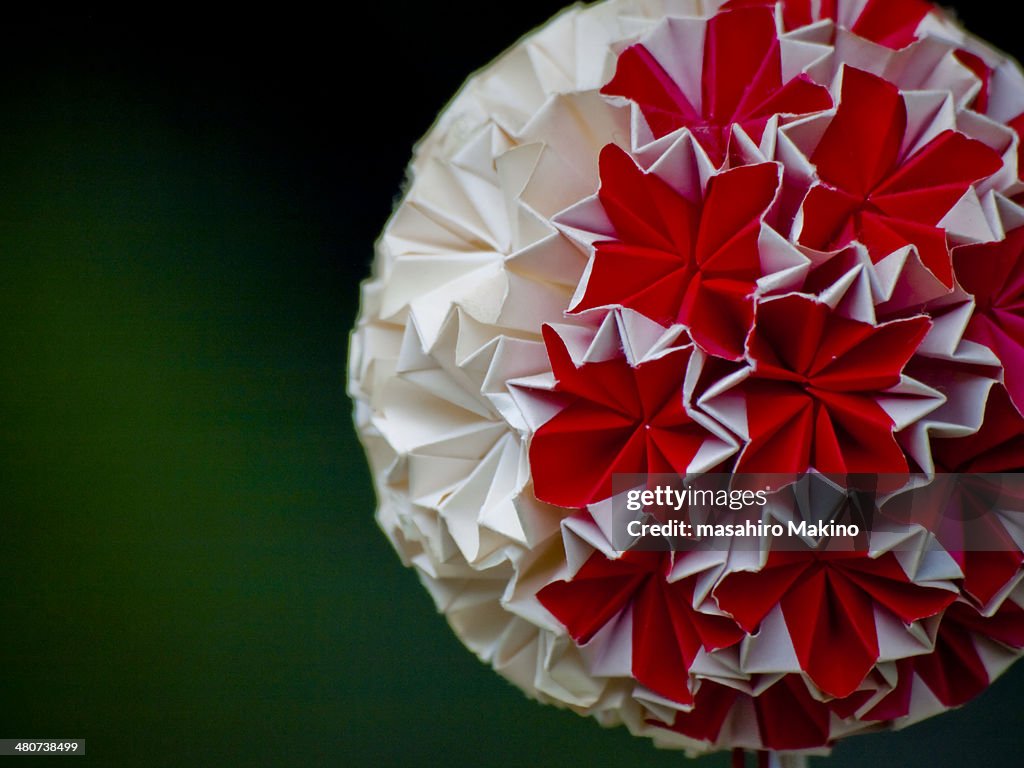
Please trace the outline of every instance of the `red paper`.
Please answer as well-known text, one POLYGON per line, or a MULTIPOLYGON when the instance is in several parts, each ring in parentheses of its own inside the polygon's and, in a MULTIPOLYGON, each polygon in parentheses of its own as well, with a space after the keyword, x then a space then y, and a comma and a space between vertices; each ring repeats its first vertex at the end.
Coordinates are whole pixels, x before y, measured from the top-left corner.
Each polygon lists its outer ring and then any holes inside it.
POLYGON ((933 4, 924 0, 868 0, 863 10, 854 23, 851 29, 855 34, 894 49, 903 48, 916 40, 916 31, 921 22, 928 13, 937 9, 933 4))
POLYGON ((584 645, 612 619, 628 607, 632 607, 632 664, 634 677, 653 692, 687 705, 693 700, 689 690, 689 670, 700 649, 715 650, 736 644, 745 635, 729 617, 701 613, 692 607, 696 576, 673 582, 665 580, 673 561, 668 553, 625 552, 618 560, 609 560, 599 553, 592 555, 572 580, 553 582, 536 595, 541 603, 563 623, 576 641, 584 645))
POLYGON ((966 290, 975 296, 975 309, 965 336, 990 348, 1003 365, 1006 388, 1018 410, 1024 411, 1024 227, 1008 232, 1005 241, 959 248, 954 253, 954 266, 957 279, 966 290))
POLYGON ((826 693, 839 699, 855 692, 878 660, 879 652, 874 612, 877 607, 888 610, 906 624, 938 613, 956 598, 956 593, 915 585, 908 579, 891 552, 874 559, 858 553, 771 552, 764 570, 757 572, 737 572, 727 575, 713 591, 721 609, 734 617, 747 632, 756 632, 759 625, 776 604, 780 606, 802 670, 826 693))
MULTIPOLYGON (((894 49, 900 49, 917 40, 916 31, 924 17, 937 8, 925 0, 868 0, 860 14, 853 22, 852 31, 859 36, 894 49)), ((816 14, 814 0, 784 0, 780 4, 782 8, 784 28, 788 30, 796 29, 822 19, 837 19, 836 0, 820 0, 820 8, 816 14)), ((727 9, 746 7, 771 7, 776 4, 768 0, 729 0, 722 8, 727 9)))
POLYGON ((989 674, 976 646, 978 636, 989 638, 1012 649, 1024 649, 1024 611, 1015 603, 1006 601, 992 617, 982 616, 965 603, 957 603, 950 606, 943 617, 938 633, 934 651, 926 655, 907 658, 898 663, 898 684, 887 696, 865 715, 864 719, 887 720, 905 716, 909 709, 913 677, 917 674, 944 706, 955 707, 964 704, 982 692, 990 683, 989 674))
MULTIPOLYGON (((728 715, 745 704, 753 707, 761 740, 766 748, 776 750, 797 750, 825 746, 829 741, 829 709, 823 704, 813 699, 799 675, 786 675, 757 696, 752 697, 733 688, 705 680, 696 695, 692 712, 679 712, 671 729, 698 740, 715 741, 728 715)), ((662 725, 652 721, 651 725, 662 725)))
POLYGON ((544 337, 556 382, 556 392, 564 395, 568 405, 540 428, 532 438, 529 455, 537 498, 564 507, 580 507, 612 496, 612 477, 614 473, 684 474, 710 433, 690 418, 683 405, 682 384, 693 348, 687 347, 633 367, 622 357, 576 367, 564 343, 550 326, 544 327, 544 337))
POLYGON ((964 49, 960 49, 956 51, 956 59, 973 72, 978 78, 981 84, 981 88, 971 103, 970 108, 977 112, 984 114, 988 109, 991 84, 992 71, 979 56, 964 49))
POLYGON ((907 245, 915 246, 924 266, 946 286, 952 286, 952 268, 945 231, 937 226, 971 185, 998 171, 1002 164, 999 155, 981 142, 952 131, 945 131, 908 157, 900 152, 907 123, 907 109, 897 86, 868 73, 847 66, 843 71, 842 95, 837 112, 811 157, 821 181, 809 191, 802 206, 803 226, 799 242, 817 250, 839 250, 854 240, 865 244, 874 262, 907 245))
POLYGON ((772 10, 765 8, 743 8, 716 15, 708 22, 704 49, 701 100, 700 106, 691 104, 674 79, 675 73, 667 72, 646 48, 638 44, 626 50, 619 58, 615 77, 601 90, 604 94, 623 96, 637 103, 656 138, 682 127, 689 128, 717 166, 726 159, 733 124, 742 127, 755 142, 759 142, 768 119, 775 114, 798 115, 829 109, 832 105, 828 91, 803 74, 783 83, 780 49, 772 10))
POLYGON ((822 472, 905 473, 907 462, 892 433, 893 421, 876 401, 881 392, 899 383, 901 372, 931 325, 924 316, 874 326, 837 316, 825 305, 805 296, 795 295, 763 301, 758 307, 755 326, 748 343, 748 353, 754 362, 754 374, 742 385, 747 403, 747 418, 750 441, 739 458, 736 472, 801 472, 813 467, 822 472))
MULTIPOLYGON (((835 19, 835 0, 821 0, 821 11, 816 16, 813 0, 784 0, 778 5, 781 5, 784 28, 788 31, 802 27, 824 18, 835 19)), ((765 8, 772 8, 777 4, 769 0, 729 0, 722 6, 723 10, 760 7, 765 8)))
POLYGON ((985 416, 980 429, 974 434, 958 438, 940 438, 933 440, 932 451, 937 471, 953 473, 983 473, 1024 472, 1024 419, 1011 402, 1004 387, 997 386, 992 389, 986 404, 985 416))
POLYGON ((676 322, 686 325, 696 343, 707 352, 728 359, 740 359, 753 316, 753 294, 762 272, 758 247, 761 220, 774 199, 779 185, 779 167, 772 163, 742 167, 713 177, 700 201, 689 201, 654 174, 644 173, 623 151, 611 144, 602 151, 600 201, 615 228, 618 240, 596 242, 594 260, 585 293, 573 311, 616 305, 628 307, 666 325, 676 322))

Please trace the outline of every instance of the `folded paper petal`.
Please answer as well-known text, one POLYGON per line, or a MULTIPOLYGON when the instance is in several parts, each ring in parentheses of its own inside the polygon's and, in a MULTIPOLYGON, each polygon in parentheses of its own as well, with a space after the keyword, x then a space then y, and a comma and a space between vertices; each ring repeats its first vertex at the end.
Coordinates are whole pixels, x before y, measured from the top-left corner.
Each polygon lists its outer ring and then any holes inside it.
POLYGON ((916 40, 916 31, 921 22, 928 14, 936 9, 933 4, 924 0, 869 0, 851 27, 851 31, 860 36, 891 48, 903 48, 916 40))

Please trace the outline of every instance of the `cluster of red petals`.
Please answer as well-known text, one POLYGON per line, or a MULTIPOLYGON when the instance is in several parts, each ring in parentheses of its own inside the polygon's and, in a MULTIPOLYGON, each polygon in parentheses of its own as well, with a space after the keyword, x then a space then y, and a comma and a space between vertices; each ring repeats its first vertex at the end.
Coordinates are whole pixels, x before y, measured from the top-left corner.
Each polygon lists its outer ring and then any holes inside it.
POLYGON ((1024 227, 1008 232, 1005 239, 996 242, 957 248, 953 255, 955 274, 962 287, 974 296, 975 308, 965 337, 982 344, 992 350, 1003 365, 1006 388, 1018 410, 1024 410, 1024 227))
POLYGON ((535 433, 530 446, 529 456, 537 498, 565 507, 580 507, 611 496, 613 474, 683 474, 707 438, 709 432, 688 415, 682 401, 682 385, 692 348, 678 349, 634 367, 623 357, 576 366, 563 341, 551 327, 544 327, 544 337, 558 392, 563 398, 566 406, 535 433))
MULTIPOLYGON (((759 297, 759 280, 765 276, 759 245, 771 211, 782 191, 779 165, 735 162, 711 178, 696 200, 688 198, 656 173, 645 171, 624 151, 610 144, 601 154, 598 199, 616 235, 594 243, 591 263, 572 312, 626 307, 664 325, 680 323, 707 356, 749 364, 751 374, 743 389, 747 410, 748 441, 737 458, 736 471, 902 472, 909 466, 892 433, 895 425, 878 400, 900 382, 902 371, 930 328, 926 315, 874 325, 845 319, 809 297, 793 295, 777 299, 759 297)), ((924 267, 951 291, 957 282, 974 294, 977 306, 966 336, 993 349, 1003 363, 1008 391, 1019 409, 1024 403, 1024 377, 1018 381, 1024 328, 1023 228, 997 243, 959 248, 954 255, 942 221, 973 186, 1001 169, 1001 156, 982 142, 948 129, 918 146, 908 136, 908 106, 896 85, 849 66, 843 68, 839 102, 810 155, 817 179, 805 193, 797 215, 799 245, 835 253, 858 241, 876 262, 897 251, 913 248, 924 267)), ((616 74, 603 91, 634 100, 658 136, 683 126, 719 160, 725 160, 726 134, 738 125, 759 136, 755 123, 767 114, 805 115, 831 106, 827 91, 804 75, 782 82, 780 44, 772 4, 734 0, 706 23, 700 104, 695 107, 650 51, 638 44, 621 53, 616 74), (800 106, 780 107, 799 94, 800 106)), ((660 404, 623 397, 617 405, 580 387, 583 378, 553 360, 558 392, 584 399, 538 432, 535 459, 562 450, 572 435, 611 426, 585 458, 612 460, 564 481, 537 480, 538 496, 552 503, 575 506, 608 496, 611 474, 645 466, 684 468, 693 457, 693 440, 685 441, 679 456, 667 452, 666 421, 655 413, 660 404), (640 428, 662 430, 657 438, 642 437, 640 428), (607 411, 622 411, 613 426, 607 411)), ((850 30, 856 35, 897 47, 911 43, 917 27, 934 6, 919 0, 884 3, 866 2, 850 30)), ((783 13, 794 26, 836 16, 834 4, 816 1, 784 3, 783 13)), ((623 362, 587 366, 587 377, 615 368, 623 380, 650 375, 628 372, 623 362)), ((957 54, 970 68, 984 67, 978 56, 962 50, 957 54)), ((807 284, 830 272, 827 266, 807 284)))
POLYGON ((867 722, 891 720, 908 715, 913 678, 917 675, 946 707, 958 706, 977 696, 990 682, 989 672, 976 646, 980 637, 1014 649, 1024 649, 1024 609, 1008 600, 990 617, 965 602, 956 602, 956 593, 913 583, 890 552, 876 558, 849 552, 773 552, 760 572, 731 572, 714 588, 714 601, 730 616, 700 611, 693 606, 696 575, 670 582, 668 576, 679 554, 633 551, 613 560, 595 552, 572 579, 551 583, 538 593, 538 599, 567 629, 577 644, 586 645, 600 632, 616 625, 628 613, 631 619, 632 674, 645 688, 691 708, 677 714, 670 728, 694 739, 715 742, 730 711, 742 700, 753 706, 762 743, 769 749, 804 749, 828 744, 830 713, 851 718, 873 695, 860 688, 872 672, 879 655, 875 613, 883 611, 907 624, 942 614, 934 652, 898 661, 898 682, 889 693, 859 717, 867 722), (778 605, 804 674, 831 699, 825 704, 811 695, 800 675, 786 674, 755 697, 711 680, 701 680, 694 695, 688 673, 699 652, 729 648, 760 629, 761 622, 778 605))
MULTIPOLYGON (((897 251, 912 252, 955 301, 969 293, 975 306, 963 338, 991 349, 1003 367, 1003 382, 992 386, 980 431, 964 438, 927 435, 937 473, 1021 472, 1024 464, 1024 226, 991 243, 956 247, 942 224, 971 189, 1002 169, 1003 158, 987 144, 950 129, 921 140, 900 88, 878 76, 844 65, 837 100, 806 74, 785 78, 776 11, 786 32, 841 15, 842 0, 730 0, 705 24, 698 94, 679 86, 684 78, 640 42, 621 52, 614 77, 601 91, 633 102, 656 139, 685 128, 718 169, 697 194, 684 195, 659 171, 648 171, 617 145, 606 146, 600 155, 597 200, 615 233, 593 243, 592 258, 570 314, 582 321, 610 310, 629 309, 663 326, 682 325, 694 343, 637 363, 621 354, 599 362, 576 362, 554 328, 543 328, 560 411, 534 433, 528 450, 536 497, 561 507, 582 508, 611 497, 614 474, 685 474, 711 436, 700 413, 706 401, 683 402, 687 370, 700 370, 698 393, 723 370, 745 410, 745 424, 728 423, 742 445, 725 467, 739 473, 904 473, 918 469, 894 435, 897 425, 882 404, 912 390, 904 376, 942 309, 917 302, 864 323, 840 312, 819 293, 859 266, 863 252, 876 265, 897 251), (773 118, 807 118, 812 179, 794 182, 779 162, 745 163, 733 140, 739 130, 758 144, 773 118), (809 276, 792 292, 772 296, 761 246, 767 237, 784 238, 792 224, 791 249, 807 257, 809 276)), ((894 554, 772 550, 760 570, 726 572, 703 603, 695 607, 696 576, 670 581, 679 553, 626 552, 614 560, 596 551, 571 578, 546 585, 536 596, 580 646, 629 625, 632 677, 647 689, 682 706, 669 728, 693 739, 715 743, 735 707, 754 713, 761 742, 768 749, 803 749, 828 744, 832 717, 883 722, 907 716, 918 680, 945 706, 962 705, 991 682, 979 640, 1024 650, 1024 608, 1004 597, 1024 571, 1024 554, 991 510, 991 489, 981 477, 950 494, 936 481, 930 529, 964 574, 946 590, 913 582, 894 554), (801 673, 745 682, 757 695, 690 673, 699 654, 729 649, 761 631, 769 615, 785 624, 801 673), (896 684, 881 676, 878 620, 891 627, 925 621, 935 650, 896 662, 896 684)), ((867 0, 855 20, 841 19, 844 31, 897 51, 911 44, 934 5, 923 0, 867 0)), ((955 58, 982 81, 969 107, 981 113, 989 108, 994 76, 979 55, 960 49, 955 58)), ((1010 126, 1024 131, 1024 115, 1010 126)))
POLYGON ((978 432, 964 437, 935 439, 932 443, 932 453, 937 472, 954 473, 979 473, 1024 472, 1024 418, 1011 401, 1006 389, 996 385, 987 399, 983 422, 978 432))
POLYGON ((688 200, 655 174, 645 172, 620 148, 610 144, 601 154, 599 200, 616 230, 617 240, 595 242, 595 255, 583 297, 573 310, 579 312, 597 307, 620 306, 631 308, 666 326, 676 322, 686 325, 694 341, 708 353, 731 360, 742 358, 744 341, 753 321, 753 292, 762 273, 758 243, 762 219, 774 200, 780 183, 778 165, 771 163, 743 166, 712 177, 701 201, 688 200))
MULTIPOLYGON (((928 654, 901 659, 897 663, 898 680, 893 689, 880 701, 859 717, 866 721, 888 721, 904 717, 909 713, 914 679, 919 678, 945 707, 955 707, 966 703, 984 691, 991 681, 987 667, 978 650, 978 642, 994 642, 1011 649, 1024 649, 1024 609, 1012 602, 1006 600, 992 616, 984 616, 968 604, 957 602, 947 609, 938 630, 934 651, 928 654)), ((832 702, 830 706, 840 717, 849 717, 858 709, 864 697, 854 695, 843 701, 832 702)))
MULTIPOLYGON (((689 128, 716 165, 721 165, 729 154, 733 126, 742 128, 753 141, 760 142, 767 122, 776 115, 804 115, 828 109, 833 105, 828 90, 802 74, 784 81, 780 48, 773 3, 765 0, 731 0, 707 23, 701 74, 701 89, 698 105, 684 93, 674 78, 642 44, 633 45, 620 55, 615 75, 601 93, 626 97, 638 105, 656 139, 683 127, 689 128)), ((864 38, 897 50, 916 40, 916 28, 935 7, 924 0, 869 0, 850 30, 864 38)), ((819 20, 836 18, 835 0, 820 0, 816 11, 815 0, 787 0, 782 4, 784 28, 791 31, 819 20)))
MULTIPOLYGON (((1000 518, 993 510, 1006 503, 1003 484, 998 476, 978 475, 958 478, 953 483, 948 477, 940 476, 928 487, 914 494, 912 504, 908 501, 901 505, 899 497, 885 507, 885 516, 901 523, 905 521, 919 525, 932 532, 938 541, 957 563, 963 573, 961 588, 965 597, 979 606, 986 606, 1019 577, 1024 563, 1024 555, 1000 518)), ((1012 515, 1024 511, 1024 499, 1017 499, 1012 515)))
POLYGON ((986 638, 1016 649, 1024 648, 1024 610, 1011 601, 1005 601, 997 612, 990 617, 985 617, 968 605, 961 603, 951 606, 943 618, 936 641, 934 653, 912 658, 915 671, 946 706, 958 706, 972 699, 988 686, 990 678, 977 649, 977 638, 986 638))
POLYGON ((655 136, 660 137, 683 127, 689 128, 716 165, 722 165, 728 152, 733 126, 741 127, 755 142, 759 142, 770 117, 781 114, 806 114, 827 109, 833 106, 828 91, 803 74, 783 83, 781 56, 774 15, 770 8, 754 7, 720 13, 707 22, 699 105, 693 105, 673 78, 642 44, 633 45, 620 55, 614 78, 602 89, 602 93, 626 97, 638 105, 655 136))
POLYGON ((585 645, 603 628, 614 621, 628 608, 632 607, 632 669, 634 677, 653 692, 683 704, 694 702, 688 686, 688 672, 701 648, 709 651, 729 647, 739 642, 745 634, 730 617, 700 612, 693 607, 696 576, 674 581, 666 580, 674 561, 669 553, 647 552, 627 552, 614 561, 595 552, 571 580, 554 582, 540 591, 537 596, 541 603, 565 625, 574 640, 585 645))
MULTIPOLYGON (((728 715, 737 705, 746 702, 754 711, 761 742, 766 748, 774 750, 797 750, 824 746, 829 742, 830 709, 812 696, 800 675, 791 674, 783 676, 755 697, 734 688, 708 680, 702 681, 691 711, 678 713, 670 729, 696 740, 713 742, 717 740, 728 715)), ((663 727, 661 723, 650 721, 652 725, 663 727)))
POLYGON ((907 109, 899 90, 886 80, 847 66, 843 74, 841 97, 836 113, 811 157, 821 181, 809 191, 802 207, 801 244, 820 250, 837 250, 856 240, 862 243, 875 261, 906 246, 915 246, 923 264, 947 287, 953 287, 950 248, 945 230, 938 224, 973 184, 1001 169, 1000 156, 983 143, 947 129, 908 157, 901 150, 907 125, 907 109))
MULTIPOLYGON (((932 451, 938 473, 978 474, 969 482, 963 479, 953 485, 951 494, 948 482, 933 483, 932 506, 926 502, 917 505, 918 509, 933 510, 934 518, 923 521, 964 571, 963 592, 980 606, 985 606, 1008 584, 1019 575, 1024 564, 1024 554, 1009 535, 1004 525, 992 515, 992 499, 1003 492, 996 478, 987 477, 993 473, 1016 473, 1024 471, 1024 419, 1011 402, 1004 387, 996 386, 988 397, 983 424, 977 433, 964 437, 933 440, 932 451)), ((1018 509, 1024 509, 1024 500, 1019 500, 1018 509)))
POLYGON ((855 692, 878 660, 879 648, 875 625, 875 611, 881 609, 888 611, 907 624, 939 613, 955 599, 955 592, 919 586, 910 581, 892 553, 873 558, 861 553, 796 552, 771 552, 765 567, 757 572, 735 572, 728 575, 716 586, 714 593, 720 607, 735 618, 748 633, 756 632, 762 621, 776 605, 780 607, 802 669, 823 692, 839 699, 855 692))
POLYGON ((898 384, 904 366, 914 353, 932 323, 923 316, 874 326, 835 315, 826 305, 800 294, 762 301, 757 307, 757 318, 748 346, 754 368, 743 389, 746 398, 749 440, 737 464, 737 472, 801 472, 810 467, 826 473, 896 473, 908 471, 905 456, 892 435, 893 421, 877 402, 877 395, 898 384))

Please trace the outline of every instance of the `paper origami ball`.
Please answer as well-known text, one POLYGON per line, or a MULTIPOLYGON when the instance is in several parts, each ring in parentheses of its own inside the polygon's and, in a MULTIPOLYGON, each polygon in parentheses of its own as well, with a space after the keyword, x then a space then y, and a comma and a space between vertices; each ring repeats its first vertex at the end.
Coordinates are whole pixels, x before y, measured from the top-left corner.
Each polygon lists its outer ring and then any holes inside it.
POLYGON ((922 0, 610 0, 564 12, 468 81, 415 151, 407 193, 382 234, 351 347, 350 389, 379 497, 378 522, 468 648, 530 696, 694 753, 727 748, 813 750, 860 731, 905 725, 961 704, 979 693, 1024 649, 1023 534, 993 513, 985 520, 1004 545, 981 553, 965 545, 956 525, 910 526, 899 544, 873 535, 864 551, 779 550, 767 536, 758 549, 649 552, 614 546, 611 533, 615 475, 727 473, 917 473, 928 481, 950 472, 1016 472, 1024 467, 1024 218, 1017 159, 1024 116, 1024 78, 1017 64, 963 31, 942 10, 922 0))

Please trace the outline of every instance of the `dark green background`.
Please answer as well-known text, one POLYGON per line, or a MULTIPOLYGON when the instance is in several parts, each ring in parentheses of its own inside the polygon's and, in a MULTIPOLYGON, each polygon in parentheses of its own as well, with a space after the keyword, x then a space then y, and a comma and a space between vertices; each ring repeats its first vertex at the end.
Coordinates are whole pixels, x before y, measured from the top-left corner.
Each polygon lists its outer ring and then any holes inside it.
MULTIPOLYGON (((92 765, 669 766, 686 760, 575 716, 527 701, 458 645, 411 572, 404 570, 373 522, 373 495, 344 394, 345 347, 375 238, 393 203, 412 144, 465 76, 555 10, 552 3, 522 4, 500 24, 492 6, 446 3, 444 19, 429 4, 381 7, 333 22, 200 28, 201 17, 120 28, 99 18, 49 20, 0 32, 0 737, 85 737, 92 765), (372 54, 353 51, 350 41, 373 35, 372 54), (451 19, 479 27, 470 35, 451 19)), ((836 749, 833 765, 949 766, 1018 763, 1024 742, 1021 700, 1024 664, 971 707, 900 734, 857 739, 836 749)), ((975 9, 975 27, 1010 49, 1016 42, 975 9)))

